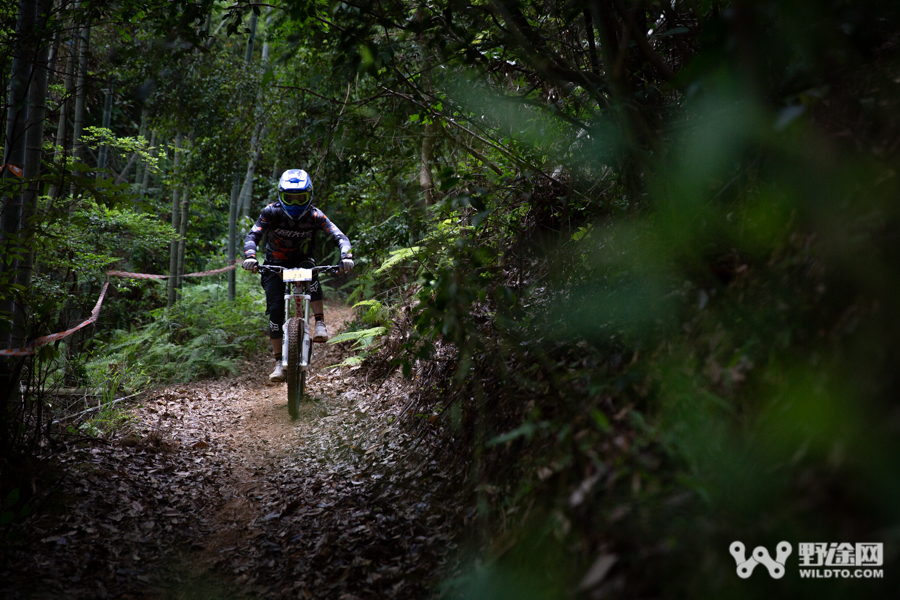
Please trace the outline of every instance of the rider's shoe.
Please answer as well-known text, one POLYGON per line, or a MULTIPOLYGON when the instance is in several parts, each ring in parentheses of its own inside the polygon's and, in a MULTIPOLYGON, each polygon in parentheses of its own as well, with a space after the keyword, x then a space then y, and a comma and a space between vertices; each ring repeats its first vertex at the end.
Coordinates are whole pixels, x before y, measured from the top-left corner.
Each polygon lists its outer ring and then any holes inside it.
POLYGON ((324 321, 318 320, 315 323, 313 341, 316 342, 326 342, 328 338, 327 330, 324 321))
POLYGON ((284 382, 285 378, 283 371, 282 363, 280 360, 276 362, 275 367, 273 371, 269 376, 269 380, 272 382, 284 382))

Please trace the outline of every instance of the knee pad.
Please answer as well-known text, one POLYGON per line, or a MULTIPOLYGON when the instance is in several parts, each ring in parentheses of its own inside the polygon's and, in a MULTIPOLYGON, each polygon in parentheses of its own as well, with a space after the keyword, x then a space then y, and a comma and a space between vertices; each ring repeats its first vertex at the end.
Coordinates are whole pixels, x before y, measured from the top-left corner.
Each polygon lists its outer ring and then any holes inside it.
POLYGON ((311 301, 318 301, 323 299, 323 294, 318 279, 314 278, 309 287, 310 297, 311 301))
POLYGON ((281 339, 283 336, 282 325, 271 321, 269 323, 269 331, 270 339, 281 339))

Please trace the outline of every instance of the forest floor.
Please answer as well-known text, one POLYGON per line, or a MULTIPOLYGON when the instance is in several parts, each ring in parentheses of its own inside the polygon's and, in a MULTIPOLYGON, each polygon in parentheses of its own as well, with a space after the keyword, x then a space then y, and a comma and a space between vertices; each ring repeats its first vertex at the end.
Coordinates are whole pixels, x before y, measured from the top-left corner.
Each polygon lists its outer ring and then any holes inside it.
MULTIPOLYGON (((144 394, 120 413, 125 423, 96 438, 69 439, 45 473, 43 486, 53 489, 34 516, 8 532, 0 550, 0 598, 337 598, 432 598, 453 563, 454 538, 472 519, 458 490, 461 473, 450 472, 441 457, 436 436, 410 434, 400 418, 408 393, 399 379, 367 383, 364 370, 326 369, 342 360, 345 350, 329 344, 318 344, 308 399, 298 420, 292 422, 287 411, 285 384, 268 385, 271 358, 261 356, 247 364, 239 376, 159 388, 144 394)), ((332 336, 351 315, 349 309, 335 305, 328 310, 332 336)))

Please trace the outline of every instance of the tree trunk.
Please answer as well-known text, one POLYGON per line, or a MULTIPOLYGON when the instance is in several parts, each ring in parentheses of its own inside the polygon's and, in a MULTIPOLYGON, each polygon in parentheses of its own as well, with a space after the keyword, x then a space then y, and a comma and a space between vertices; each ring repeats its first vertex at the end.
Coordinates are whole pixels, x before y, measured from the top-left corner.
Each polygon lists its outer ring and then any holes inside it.
MULTIPOLYGON (((435 121, 436 115, 426 114, 423 135, 421 145, 420 158, 419 181, 423 194, 426 207, 433 205, 435 200, 434 181, 432 170, 434 143, 437 135, 438 127, 435 121)), ((432 95, 433 87, 432 64, 429 58, 429 51, 422 36, 418 40, 419 50, 421 54, 421 78, 423 90, 428 98, 432 95)), ((419 9, 415 16, 415 20, 421 20, 424 16, 419 9)))
MULTIPOLYGON (((267 196, 266 204, 274 203, 277 199, 277 188, 273 185, 270 184, 269 188, 269 192, 267 196)), ((280 174, 278 168, 278 161, 277 156, 273 165, 272 176, 272 182, 277 183, 280 178, 280 174)))
MULTIPOLYGON (((110 128, 113 99, 113 82, 108 82, 104 103, 102 119, 102 127, 107 130, 110 128)), ((102 144, 99 150, 98 161, 97 165, 98 169, 97 177, 100 178, 104 175, 102 172, 107 166, 109 149, 108 144, 102 144)))
POLYGON ((250 16, 250 20, 248 25, 249 31, 245 53, 245 65, 249 66, 252 62, 252 58, 255 41, 258 22, 258 18, 255 13, 251 12, 250 16))
POLYGON ((588 42, 589 59, 592 72, 599 77, 600 73, 599 62, 597 55, 593 19, 590 8, 585 8, 583 12, 585 23, 588 42))
POLYGON ((261 63, 264 67, 267 63, 269 54, 269 34, 272 17, 272 7, 270 6, 267 10, 265 24, 265 29, 264 33, 265 37, 261 53, 261 63))
MULTIPOLYGON (((21 187, 22 179, 9 166, 13 166, 17 169, 24 169, 26 149, 26 123, 28 91, 33 59, 32 50, 34 32, 36 4, 35 0, 19 0, 15 43, 9 87, 5 150, 2 164, 8 167, 3 170, 2 179, 4 193, 0 207, 0 256, 5 259, 13 248, 13 240, 19 233, 21 226, 23 191, 21 187)), ((0 262, 0 281, 4 282, 5 293, 0 299, 0 318, 5 318, 15 312, 14 297, 8 285, 14 282, 19 263, 16 259, 0 262)), ((5 332, 0 335, 0 349, 10 347, 11 335, 5 332)))
POLYGON ((244 219, 249 218, 252 198, 253 184, 257 162, 261 153, 260 141, 265 132, 265 127, 258 121, 251 139, 250 159, 249 160, 240 196, 241 210, 241 215, 244 219))
MULTIPOLYGON (((147 195, 146 194, 150 184, 150 175, 151 171, 149 165, 145 165, 142 176, 141 187, 141 196, 147 195)), ((157 139, 157 133, 154 129, 151 134, 150 147, 150 152, 155 159, 158 156, 157 139)))
MULTIPOLYGON (((239 207, 238 201, 241 185, 239 173, 235 172, 233 175, 233 181, 229 209, 228 234, 227 255, 229 261, 236 261, 237 249, 237 219, 239 207)), ((228 272, 228 297, 229 301, 234 301, 236 297, 236 270, 232 270, 228 272)))
POLYGON ((177 295, 179 298, 183 283, 183 277, 185 270, 187 227, 189 220, 190 192, 190 186, 184 186, 182 195, 181 210, 178 246, 178 262, 176 284, 177 295))
MULTIPOLYGON (((46 116, 46 100, 48 85, 48 57, 50 48, 47 24, 53 0, 39 0, 37 30, 40 45, 37 50, 32 71, 32 78, 29 90, 29 112, 26 124, 26 139, 24 177, 28 185, 24 195, 22 216, 23 242, 27 250, 24 256, 17 274, 17 283, 27 290, 30 289, 34 260, 34 251, 32 243, 34 232, 33 216, 38 212, 38 199, 41 195, 43 184, 39 179, 43 154, 44 127, 46 116)), ((18 346, 25 342, 25 306, 15 313, 13 345, 18 346)))
POLYGON ((427 206, 433 205, 435 200, 434 187, 434 181, 431 167, 433 160, 433 151, 437 130, 437 126, 433 121, 426 124, 423 134, 421 152, 421 159, 419 181, 425 198, 425 202, 427 206))
MULTIPOLYGON (((261 154, 261 139, 265 135, 264 116, 261 107, 261 98, 262 94, 260 89, 257 96, 257 101, 254 110, 254 129, 252 134, 247 168, 240 196, 241 214, 244 219, 249 218, 252 200, 254 174, 261 154)), ((245 55, 245 67, 249 69, 252 59, 252 48, 255 40, 257 28, 257 18, 253 13, 250 23, 250 35, 248 39, 248 49, 245 55)), ((269 51, 267 40, 263 45, 261 67, 265 69, 269 51)), ((271 19, 270 15, 266 22, 267 26, 271 19)))
MULTIPOLYGON (((147 137, 147 133, 149 109, 146 105, 142 109, 141 116, 141 120, 139 128, 139 136, 145 140, 147 137)), ((135 172, 134 183, 139 189, 143 178, 142 176, 144 164, 144 161, 139 161, 136 167, 135 172)))
MULTIPOLYGON (((177 284, 176 279, 178 267, 178 258, 179 240, 176 236, 170 243, 170 253, 169 274, 167 294, 167 307, 171 308, 175 304, 177 284)), ((181 208, 179 200, 181 195, 176 182, 176 186, 172 193, 172 201, 171 224, 177 235, 180 230, 181 208)), ((175 146, 173 162, 173 175, 176 180, 178 175, 180 160, 180 151, 182 143, 182 134, 178 133, 175 139, 175 146)))
MULTIPOLYGON (((22 236, 23 218, 34 212, 28 207, 22 208, 23 198, 21 185, 20 174, 27 178, 34 178, 39 173, 43 118, 46 90, 46 63, 48 56, 48 41, 40 39, 45 34, 49 5, 48 0, 19 0, 15 42, 9 88, 9 100, 5 141, 3 180, 5 194, 0 205, 0 258, 6 259, 12 236, 22 236), (26 111, 29 100, 36 105, 28 120, 26 111), (13 165, 23 169, 16 175, 9 167, 13 165), (28 132, 26 124, 35 126, 36 132, 28 132)), ((19 384, 24 359, 4 356, 0 361, 0 456, 9 456, 9 447, 15 441, 14 427, 22 425, 10 423, 10 402, 18 396, 19 384)), ((13 316, 13 336, 6 332, 0 338, 0 349, 7 349, 24 334, 24 313, 16 308, 9 284, 20 281, 17 269, 27 263, 30 283, 30 260, 27 256, 21 261, 4 262, 4 271, 0 272, 5 294, 0 300, 0 317, 13 316)), ((29 190, 25 190, 25 200, 30 199, 29 190)), ((26 239, 23 244, 26 249, 30 245, 26 239)))
POLYGON ((76 98, 73 125, 72 147, 75 159, 87 163, 87 151, 81 140, 85 117, 86 85, 89 49, 90 25, 86 24, 82 29, 80 38, 78 70, 76 80, 76 98))
MULTIPOLYGON (((76 89, 76 68, 79 58, 79 39, 76 35, 68 45, 69 49, 66 58, 65 95, 61 105, 55 140, 54 164, 61 165, 64 159, 68 155, 69 139, 69 131, 68 122, 72 112, 71 101, 76 89)), ((49 194, 53 199, 57 199, 63 183, 61 177, 51 185, 49 194)))
MULTIPOLYGON (((438 127, 435 121, 437 115, 428 115, 424 128, 421 146, 420 161, 419 183, 423 193, 426 206, 431 206, 435 203, 434 182, 432 170, 434 148, 438 127)), ((430 95, 432 88, 432 84, 429 61, 425 60, 423 64, 423 90, 430 95)))
MULTIPOLYGON (((120 184, 126 182, 128 179, 128 175, 133 165, 137 162, 138 154, 139 153, 135 152, 130 155, 128 160, 121 172, 117 175, 114 180, 116 184, 120 184)), ((114 170, 111 174, 115 175, 114 170)))

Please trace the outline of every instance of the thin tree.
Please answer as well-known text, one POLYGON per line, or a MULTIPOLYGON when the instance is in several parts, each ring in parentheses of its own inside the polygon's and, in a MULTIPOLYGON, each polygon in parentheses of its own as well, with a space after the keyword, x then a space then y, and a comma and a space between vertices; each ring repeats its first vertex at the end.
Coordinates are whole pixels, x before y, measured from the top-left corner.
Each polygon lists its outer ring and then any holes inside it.
MULTIPOLYGON (((46 102, 48 86, 48 61, 50 46, 49 20, 53 0, 39 0, 36 33, 38 41, 28 96, 29 106, 26 127, 24 178, 27 183, 23 200, 22 223, 23 243, 26 249, 15 281, 26 290, 30 289, 34 262, 34 249, 31 241, 33 237, 35 225, 33 219, 38 210, 38 200, 42 191, 42 183, 40 179, 43 154, 43 141, 46 116, 46 102)), ((25 340, 25 325, 26 317, 23 306, 16 310, 13 345, 21 345, 25 340)))
MULTIPOLYGON (((141 119, 139 127, 139 136, 144 139, 147 139, 147 135, 149 112, 149 107, 145 104, 142 108, 141 115, 141 119)), ((138 190, 142 192, 140 188, 143 177, 143 171, 145 164, 143 160, 137 162, 135 170, 134 183, 138 190)))
MULTIPOLYGON (((31 233, 22 225, 35 211, 34 203, 40 190, 37 178, 40 172, 47 83, 47 63, 49 51, 48 21, 50 17, 51 0, 19 0, 9 92, 2 187, 2 211, 0 215, 0 249, 4 259, 9 258, 12 242, 29 249, 31 233), (29 114, 29 102, 32 106, 29 114)), ((5 289, 0 301, 0 318, 13 317, 12 336, 7 330, 0 338, 0 348, 9 348, 14 343, 20 343, 24 335, 24 305, 16 306, 9 284, 14 283, 30 285, 33 254, 27 251, 22 260, 2 260, 4 271, 0 273, 5 289)), ((4 357, 0 361, 0 455, 7 455, 11 439, 10 402, 19 388, 18 383, 24 359, 4 357)))
MULTIPOLYGON (((150 184, 150 180, 151 170, 149 166, 145 165, 140 183, 140 190, 141 196, 147 195, 146 194, 150 184)), ((151 133, 150 144, 150 151, 153 158, 158 158, 157 136, 157 132, 154 128, 151 133)))
MULTIPOLYGON (((170 277, 167 281, 168 285, 167 290, 167 307, 171 308, 175 303, 177 295, 177 281, 179 241, 176 236, 170 243, 170 250, 169 273, 170 277)), ((180 201, 181 196, 180 189, 175 182, 172 197, 171 224, 177 235, 181 228, 181 215, 182 213, 180 201)), ((181 157, 182 135, 179 131, 175 137, 173 164, 173 177, 177 182, 181 157)))
MULTIPOLYGON (((54 164, 62 167, 65 159, 68 154, 69 143, 71 139, 69 135, 69 123, 72 113, 72 101, 76 92, 76 68, 79 61, 80 37, 76 35, 67 43, 68 51, 66 55, 65 78, 64 82, 65 92, 61 104, 55 139, 55 148, 53 160, 54 164)), ((62 186, 58 185, 59 181, 55 181, 50 187, 49 194, 53 199, 58 198, 59 192, 62 186)), ((81 3, 76 1, 75 5, 76 13, 81 3)))
POLYGON ((190 184, 183 187, 182 195, 178 245, 178 263, 176 277, 176 296, 180 296, 183 283, 183 277, 185 270, 187 227, 189 220, 190 194, 190 184))
POLYGON ((82 26, 79 42, 78 55, 78 67, 76 79, 76 98, 73 122, 72 149, 74 157, 82 162, 86 162, 87 151, 82 141, 82 135, 85 119, 86 95, 86 87, 90 40, 90 22, 82 26))
MULTIPOLYGON (((437 114, 423 115, 425 124, 422 139, 420 155, 419 180, 426 206, 431 206, 435 202, 434 181, 432 167, 435 141, 438 133, 437 114)), ((432 65, 428 55, 428 49, 423 36, 420 36, 418 42, 419 50, 421 54, 421 61, 422 69, 421 74, 423 89, 427 97, 431 97, 433 92, 433 84, 432 65)), ((423 17, 421 11, 417 11, 416 18, 421 21, 423 17)))
MULTIPOLYGON (((227 253, 229 262, 236 260, 237 248, 237 231, 238 201, 241 187, 240 174, 234 169, 232 186, 229 209, 228 234, 227 253)), ((236 270, 228 271, 228 299, 233 302, 236 297, 236 270)))
MULTIPOLYGON (((26 126, 28 91, 32 70, 35 18, 37 3, 33 0, 19 0, 15 42, 9 86, 5 146, 3 161, 2 200, 0 207, 0 233, 2 244, 0 251, 7 260, 2 261, 0 276, 7 283, 5 293, 0 299, 0 318, 7 318, 15 312, 14 296, 7 284, 14 281, 19 262, 11 256, 21 226, 22 206, 22 180, 26 149, 26 126)), ((8 330, 0 334, 0 348, 10 348, 11 336, 8 330)))
MULTIPOLYGON (((113 103, 114 85, 110 80, 107 85, 104 102, 104 106, 102 116, 102 128, 109 130, 111 122, 111 116, 113 103)), ((102 172, 107 167, 109 148, 108 144, 104 143, 99 150, 98 161, 97 165, 98 169, 97 178, 104 176, 102 172)))
MULTIPOLYGON (((250 201, 252 194, 253 179, 255 172, 258 142, 259 144, 259 122, 256 118, 256 103, 253 114, 254 118, 253 131, 251 138, 248 162, 243 183, 239 197, 239 201, 241 208, 241 216, 246 219, 249 215, 250 201)), ((249 32, 245 54, 245 70, 249 71, 252 61, 258 22, 258 16, 254 13, 250 13, 249 32)))

